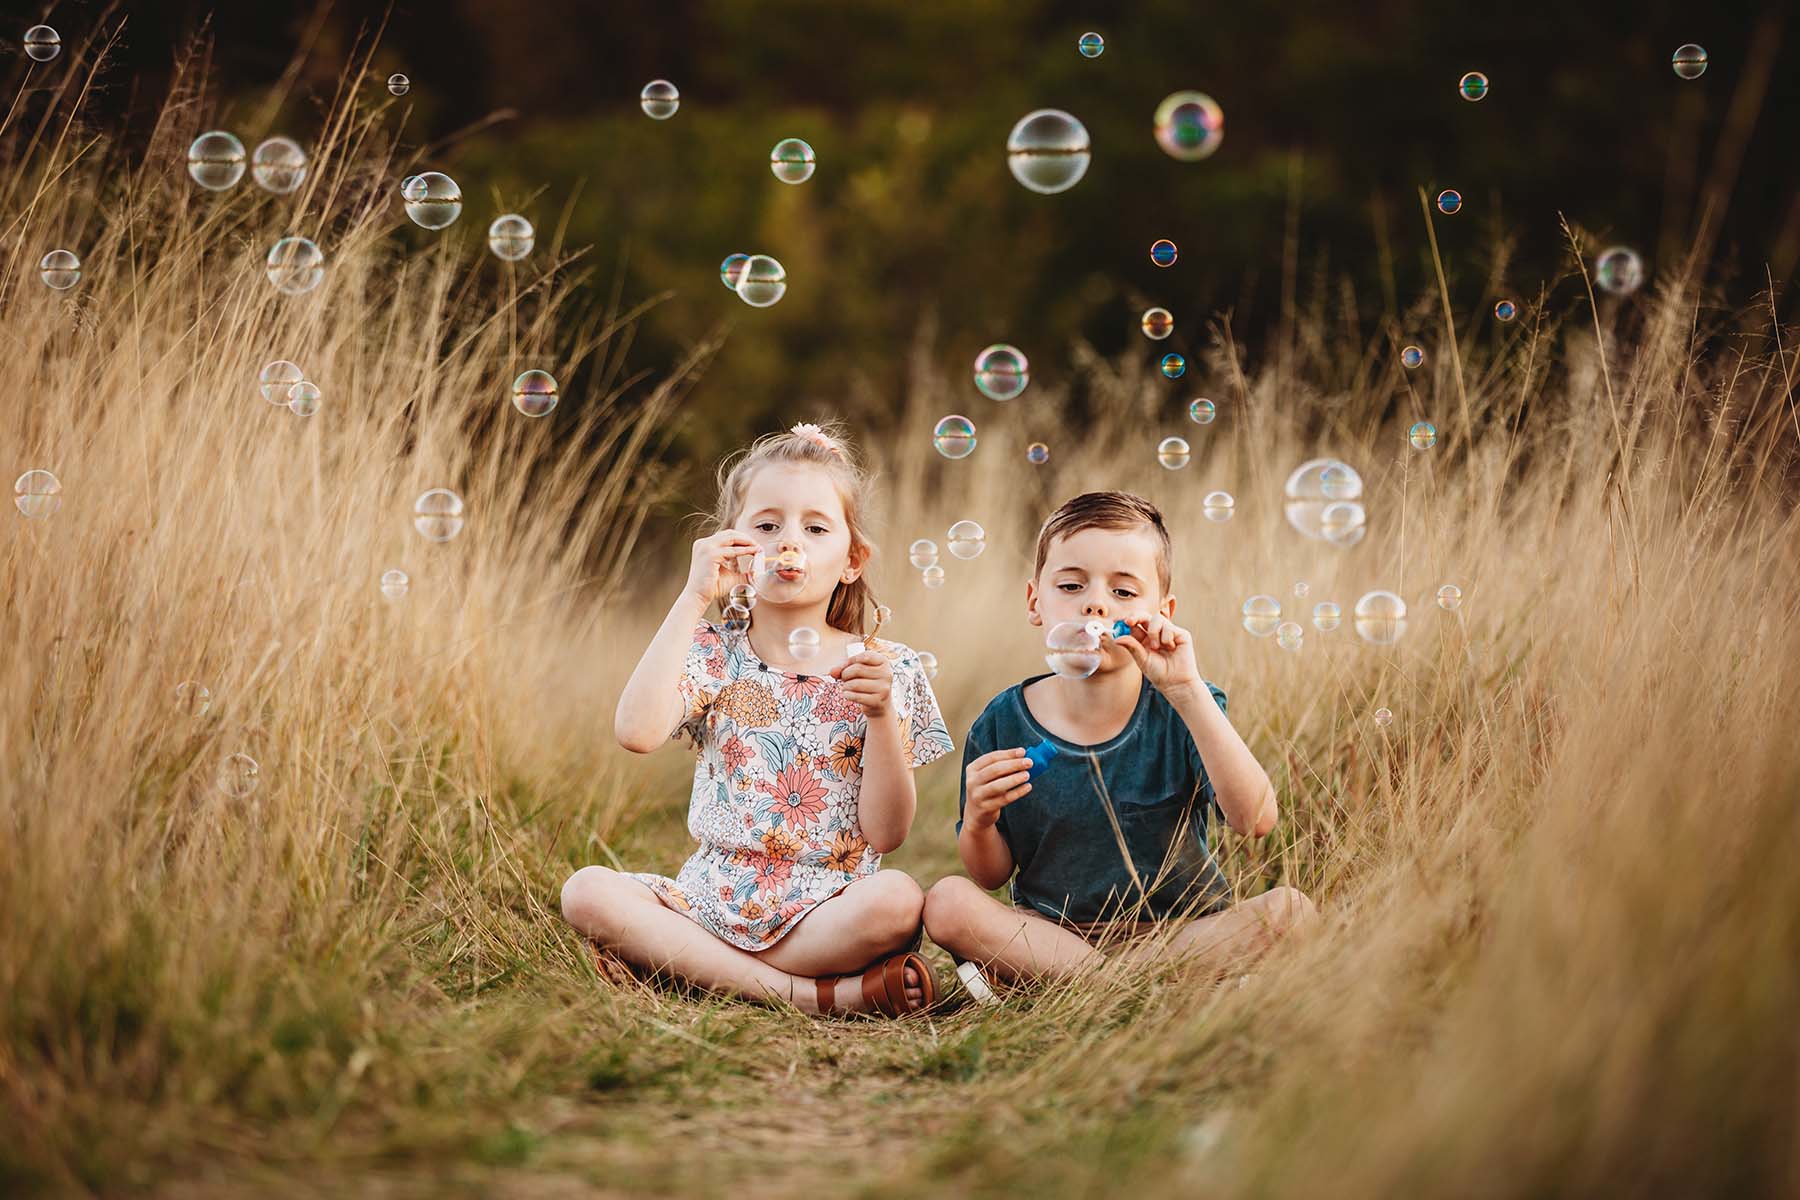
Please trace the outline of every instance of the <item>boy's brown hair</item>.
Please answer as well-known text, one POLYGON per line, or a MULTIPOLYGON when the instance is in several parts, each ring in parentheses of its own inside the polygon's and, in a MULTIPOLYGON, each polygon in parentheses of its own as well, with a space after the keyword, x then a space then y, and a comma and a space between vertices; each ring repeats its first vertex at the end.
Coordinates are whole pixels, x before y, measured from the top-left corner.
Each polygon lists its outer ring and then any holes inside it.
POLYGON ((1127 530, 1148 526, 1155 532, 1160 543, 1157 555, 1157 567, 1160 589, 1165 596, 1170 592, 1171 580, 1172 543, 1160 510, 1148 500, 1134 494, 1116 491, 1084 493, 1069 500, 1052 513, 1041 528, 1037 540, 1034 577, 1042 574, 1052 540, 1092 528, 1127 530))

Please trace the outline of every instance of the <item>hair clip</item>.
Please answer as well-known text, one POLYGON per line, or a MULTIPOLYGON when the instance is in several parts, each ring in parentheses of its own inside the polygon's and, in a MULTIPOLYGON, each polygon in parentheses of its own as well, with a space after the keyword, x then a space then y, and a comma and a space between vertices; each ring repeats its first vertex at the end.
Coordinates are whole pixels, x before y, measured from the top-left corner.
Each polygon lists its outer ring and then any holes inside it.
POLYGON ((812 442, 841 458, 844 457, 843 449, 815 423, 795 423, 789 433, 812 442))

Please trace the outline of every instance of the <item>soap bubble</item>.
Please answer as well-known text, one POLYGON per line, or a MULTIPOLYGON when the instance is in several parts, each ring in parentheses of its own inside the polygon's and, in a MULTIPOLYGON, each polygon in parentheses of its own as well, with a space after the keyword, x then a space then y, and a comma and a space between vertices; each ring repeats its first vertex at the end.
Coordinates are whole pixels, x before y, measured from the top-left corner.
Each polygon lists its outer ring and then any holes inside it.
POLYGON ((817 656, 820 651, 822 643, 821 635, 817 630, 807 626, 801 626, 792 630, 788 637, 788 647, 790 655, 797 660, 804 661, 810 660, 817 656))
POLYGON ((1362 490, 1362 481, 1354 469, 1339 461, 1331 461, 1318 473, 1318 484, 1321 494, 1329 500, 1348 500, 1360 497, 1362 490))
POLYGON ((986 396, 999 401, 1006 401, 1016 397, 1024 391, 1029 381, 1029 365, 1026 356, 1014 346, 1007 344, 994 344, 981 351, 974 363, 973 376, 976 387, 986 396))
POLYGON ((1193 91, 1182 91, 1169 95, 1159 104, 1154 117, 1154 131, 1156 140, 1166 153, 1179 160, 1193 161, 1205 158, 1217 150, 1223 138, 1223 114, 1218 104, 1207 94, 1193 91))
POLYGON ((1355 605, 1353 613, 1356 632, 1368 643, 1380 645, 1389 645, 1397 642, 1406 630, 1407 607, 1403 599, 1394 593, 1377 589, 1364 594, 1355 605))
POLYGON ((640 104, 646 115, 658 120, 665 120, 673 116, 679 108, 680 100, 679 92, 675 85, 666 80, 658 79, 646 84, 640 94, 640 104))
POLYGON ((814 150, 808 143, 798 138, 784 138, 775 145, 771 152, 771 169, 776 178, 785 184, 798 184, 809 180, 815 172, 816 162, 814 150))
POLYGON ((197 681, 187 680, 178 684, 175 689, 176 709, 183 715, 190 717, 202 716, 210 706, 212 696, 209 688, 197 681))
POLYGON ((938 563, 938 548, 934 541, 922 538, 914 541, 909 548, 909 560, 914 568, 923 570, 938 563))
POLYGON ((1375 710, 1373 714, 1374 723, 1379 727, 1386 728, 1392 723, 1393 715, 1387 707, 1380 707, 1375 710))
POLYGON ((959 520, 949 528, 947 540, 947 547, 952 555, 960 559, 971 559, 980 555, 985 547, 985 532, 979 524, 971 520, 959 520))
POLYGON ((1086 32, 1078 39, 1078 51, 1082 56, 1090 59, 1099 57, 1104 51, 1105 45, 1103 36, 1096 32, 1086 32))
POLYGON ((1704 74, 1708 64, 1708 56, 1706 50, 1699 45, 1690 43, 1680 46, 1672 55, 1672 67, 1676 75, 1683 80, 1693 80, 1704 74))
POLYGON ((462 193, 458 184, 449 176, 440 172, 430 171, 406 178, 402 185, 402 196, 406 215, 416 224, 426 229, 435 230, 446 228, 460 217, 463 207, 462 193))
POLYGON ((1235 501, 1230 493, 1220 490, 1208 493, 1203 499, 1203 515, 1209 520, 1215 522, 1223 522, 1232 518, 1235 508, 1235 501))
POLYGON ((1049 447, 1043 442, 1034 442, 1028 448, 1026 454, 1028 461, 1034 465, 1043 465, 1049 460, 1050 454, 1049 447))
POLYGON ((1015 124, 1007 140, 1008 165, 1015 179, 1030 190, 1043 194, 1055 194, 1074 186, 1085 174, 1092 158, 1088 132, 1079 120, 1066 112, 1054 109, 1040 109, 1026 115, 1015 124))
POLYGON ((458 535, 464 527, 464 502, 457 494, 447 489, 435 488, 422 493, 415 502, 414 524, 417 531, 429 540, 440 543, 449 541, 458 535))
POLYGON ((1438 606, 1445 611, 1454 611, 1458 609, 1462 601, 1462 592, 1459 586, 1452 583, 1445 583, 1437 590, 1436 599, 1438 606))
POLYGON ((1054 673, 1065 678, 1086 678, 1095 673, 1104 658, 1100 637, 1090 622, 1069 620, 1057 624, 1047 633, 1045 661, 1054 673))
POLYGON ((1162 440, 1157 447, 1157 459, 1164 468, 1172 470, 1183 468, 1188 465, 1191 457, 1190 446, 1184 439, 1176 436, 1171 436, 1162 440))
POLYGON ((313 415, 317 410, 322 399, 322 391, 317 385, 309 381, 302 380, 291 387, 288 398, 288 405, 291 411, 300 416, 305 417, 313 415))
POLYGON ((810 565, 805 551, 796 545, 781 545, 757 551, 751 560, 750 579, 759 597, 773 599, 778 602, 796 599, 806 587, 810 572, 810 565))
POLYGON ((1281 610, 1279 602, 1274 596, 1259 593, 1248 598, 1241 607, 1243 627, 1254 636, 1266 637, 1273 633, 1280 622, 1281 610))
POLYGON ((488 231, 488 244, 491 251, 496 257, 506 261, 518 261, 531 253, 535 244, 535 230, 531 222, 521 214, 509 213, 497 217, 490 224, 488 231))
POLYGON ((1320 514, 1320 528, 1325 540, 1340 546, 1350 546, 1359 543, 1367 533, 1366 512, 1363 506, 1354 500, 1329 503, 1320 514))
POLYGON ((1502 322, 1511 322, 1517 314, 1517 306, 1512 300, 1502 299, 1495 304, 1494 315, 1496 319, 1502 322))
POLYGON ((325 276, 324 255, 317 245, 307 238, 290 236, 278 240, 270 250, 266 262, 266 274, 278 292, 289 295, 303 294, 317 287, 325 276))
POLYGON ((559 396, 557 382, 549 373, 538 369, 528 369, 520 374, 513 383, 512 400, 514 407, 522 414, 529 417, 542 417, 556 407, 559 396))
POLYGON ((781 299, 787 289, 785 270, 780 262, 769 255, 751 255, 742 266, 736 288, 738 297, 753 307, 764 308, 771 306, 781 299))
POLYGON ((1624 295, 1633 292, 1641 285, 1643 277, 1642 260, 1634 250, 1623 246, 1615 246, 1602 251, 1595 261, 1595 281, 1605 290, 1614 294, 1624 295))
POLYGON ((238 752, 227 757, 220 766, 218 777, 219 788, 232 798, 243 799, 251 795, 258 787, 260 769, 254 758, 238 752))
POLYGON ((729 633, 738 634, 744 633, 749 628, 751 616, 750 609, 746 606, 734 603, 727 605, 723 611, 723 622, 725 630, 729 633))
POLYGON ((1150 248, 1150 259, 1158 267, 1171 267, 1178 259, 1178 247, 1174 241, 1167 239, 1157 239, 1150 248))
POLYGON ((939 662, 936 655, 930 651, 920 650, 915 653, 920 667, 928 680, 936 679, 939 669, 939 662))
POLYGON ((755 587, 748 583, 740 583, 731 587, 728 594, 728 603, 752 610, 756 605, 758 597, 755 587))
POLYGON ((1425 352, 1419 347, 1415 345, 1408 345, 1402 350, 1401 357, 1402 365, 1409 369, 1415 369, 1425 362, 1425 352))
POLYGON ((1205 425, 1212 423, 1216 416, 1216 405, 1209 399, 1200 398, 1191 402, 1188 410, 1190 419, 1196 424, 1205 425))
POLYGON ((726 256, 721 262, 720 271, 721 280, 727 288, 735 293, 739 279, 741 278, 744 264, 748 262, 750 256, 742 253, 733 253, 726 256))
POLYGON ((264 399, 273 404, 288 404, 293 386, 305 378, 299 365, 287 360, 274 360, 265 365, 259 373, 258 380, 259 389, 264 399))
POLYGON ((23 49, 28 56, 35 61, 44 62, 54 58, 60 53, 61 45, 60 37, 56 30, 47 25, 39 24, 28 28, 23 39, 23 49))
POLYGON ((1143 333, 1153 340, 1164 340, 1172 334, 1175 320, 1167 309, 1159 307, 1151 307, 1144 312, 1140 322, 1143 333))
POLYGON ((1489 79, 1483 72, 1472 71, 1463 75, 1459 81, 1458 91, 1465 100, 1477 102, 1485 98, 1489 90, 1489 79))
POLYGON ((57 512, 61 504, 61 485, 56 476, 47 470, 33 469, 23 473, 15 482, 15 504, 22 515, 28 518, 46 518, 57 512))
POLYGON ((891 607, 884 604, 878 604, 873 608, 873 625, 878 628, 892 624, 893 615, 891 607))
POLYGON ((274 194, 290 194, 300 186, 307 174, 307 156, 303 148, 294 140, 283 136, 275 136, 264 141, 256 147, 251 160, 252 176, 259 186, 274 194))
POLYGON ((405 571, 396 568, 385 571, 380 578, 379 588, 382 593, 388 600, 398 600, 407 594, 410 584, 409 577, 405 571))
POLYGON ((45 254, 39 263, 40 275, 45 284, 55 290, 67 290, 80 281, 80 260, 74 253, 65 249, 56 249, 45 254))
POLYGON ((946 578, 946 573, 944 567, 936 562, 921 571, 921 582, 927 589, 936 589, 942 587, 946 578))
POLYGON ((1417 450, 1426 450, 1432 448, 1437 442, 1437 431, 1435 425, 1428 421, 1420 421, 1415 423, 1410 427, 1408 435, 1411 445, 1417 450))
POLYGON ((1171 353, 1164 356, 1160 362, 1160 369, 1164 376, 1171 379, 1180 378, 1186 371, 1186 359, 1178 353, 1171 353))
POLYGON ((1321 601, 1313 607, 1312 621, 1316 629, 1322 632, 1331 632, 1341 625, 1341 608, 1337 603, 1330 601, 1321 601))
POLYGON ((225 131, 211 131, 198 136, 190 146, 188 153, 188 171, 195 182, 210 190, 224 190, 230 188, 240 180, 246 169, 246 153, 242 142, 234 135, 225 131))
POLYGON ((1283 650, 1296 651, 1301 648, 1303 641, 1303 627, 1296 622, 1290 620, 1281 622, 1277 627, 1276 632, 1277 643, 1283 650))
POLYGON ((1293 593, 1296 598, 1305 598, 1310 592, 1310 585, 1304 581, 1297 581, 1293 587, 1293 593))
POLYGON ((1324 523, 1324 511, 1338 501, 1356 501, 1362 494, 1363 484, 1359 474, 1347 464, 1332 458, 1318 458, 1303 463, 1290 474, 1284 484, 1284 513, 1291 527, 1306 537, 1316 540, 1328 538, 1324 523))
POLYGON ((1458 212, 1463 205, 1463 198, 1458 190, 1452 189, 1445 189, 1438 194, 1436 201, 1438 209, 1446 215, 1452 215, 1458 212))
POLYGON ((398 97, 407 94, 410 89, 410 78, 405 74, 396 72, 387 79, 387 87, 391 94, 398 97))
POLYGON ((976 447, 976 428, 968 418, 958 415, 950 415, 941 419, 934 428, 933 442, 939 454, 949 459, 960 460, 970 455, 976 447))

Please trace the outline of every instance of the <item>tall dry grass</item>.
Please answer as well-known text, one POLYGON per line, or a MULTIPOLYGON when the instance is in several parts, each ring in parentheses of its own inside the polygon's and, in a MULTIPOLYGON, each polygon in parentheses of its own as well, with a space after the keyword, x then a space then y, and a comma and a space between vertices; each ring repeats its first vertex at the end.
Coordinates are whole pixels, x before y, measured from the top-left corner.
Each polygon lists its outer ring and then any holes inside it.
MULTIPOLYGON (((974 402, 923 334, 897 435, 866 439, 883 472, 882 592, 903 640, 940 656, 939 694, 957 738, 986 698, 1040 661, 1021 603, 1035 525, 1054 502, 1081 487, 1130 486, 1164 505, 1176 534, 1178 614, 1281 792, 1283 823, 1261 844, 1214 832, 1242 891, 1285 880, 1320 900, 1325 928, 1225 989, 1177 971, 1095 981, 903 1025, 842 1024, 598 979, 553 909, 560 879, 588 860, 671 871, 685 852, 683 756, 626 759, 605 736, 615 691, 678 578, 665 538, 635 554, 651 460, 704 342, 641 407, 624 407, 617 326, 575 308, 574 276, 552 239, 516 274, 483 258, 478 205, 444 238, 403 235, 390 184, 408 168, 364 79, 346 83, 298 196, 198 195, 181 172, 185 142, 214 119, 185 73, 145 156, 126 156, 79 115, 91 50, 70 49, 54 97, 17 108, 4 133, 0 466, 55 470, 66 491, 54 517, 0 522, 0 1179, 17 1188, 373 1187, 602 1185, 626 1191, 704 1190, 762 1173, 862 1190, 932 1185, 965 1194, 1299 1194, 1793 1193, 1800 1037, 1800 826, 1793 458, 1800 431, 1774 313, 1721 310, 1690 268, 1666 267, 1652 292, 1595 306, 1577 273, 1503 329, 1430 295, 1388 327, 1434 350, 1413 376, 1329 294, 1263 367, 1219 334, 1179 393, 1143 362, 1076 357, 1094 418, 1043 379, 1009 407, 979 402, 980 448, 961 464, 931 454, 930 423, 974 402), (1310 630, 1298 654, 1238 628, 1242 598, 1305 580, 1311 602, 1392 587, 1412 604, 1412 629, 1392 648, 1310 630), (1297 537, 1280 514, 1286 471, 1323 451, 1356 464, 1367 482, 1371 535, 1347 551, 1297 537), (904 544, 966 516, 987 526, 989 549, 928 592, 903 565, 904 544), (319 237, 331 269, 316 294, 282 298, 261 276, 266 244, 288 231, 319 237), (511 375, 547 355, 587 382, 546 425, 504 407, 511 375), (255 394, 257 369, 293 357, 326 391, 319 415, 303 421, 255 394), (470 503, 467 531, 437 546, 411 532, 410 499, 426 486, 455 486, 470 503), (78 249, 85 277, 68 295, 38 285, 35 260, 57 244, 78 249), (215 774, 233 752, 261 763, 258 791, 233 800, 215 774), (1171 431, 1195 443, 1190 467, 1161 471, 1152 450, 1171 431), (1186 427, 1180 401, 1204 387, 1221 406, 1215 426, 1186 427), (1238 497, 1230 523, 1204 521, 1199 497, 1218 486, 1238 497), (192 678, 213 691, 204 715, 181 713, 173 689, 192 678), (1405 426, 1428 416, 1444 436, 1428 454, 1407 447, 1405 426), (384 601, 375 581, 396 564, 414 580, 403 602, 384 601), (1465 591, 1453 615, 1428 599, 1447 580, 1465 591), (1027 468, 1024 445, 1049 441, 1049 467, 1027 468)), ((928 880, 954 868, 955 766, 926 769, 915 833, 890 861, 928 880)))

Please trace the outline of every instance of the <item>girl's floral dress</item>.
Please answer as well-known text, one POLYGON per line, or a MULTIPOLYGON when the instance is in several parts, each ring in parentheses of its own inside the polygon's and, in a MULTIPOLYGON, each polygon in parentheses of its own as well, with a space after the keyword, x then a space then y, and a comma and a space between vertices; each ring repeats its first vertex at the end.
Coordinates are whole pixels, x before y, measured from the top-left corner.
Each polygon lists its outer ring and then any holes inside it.
MULTIPOLYGON (((686 716, 674 736, 690 735, 699 751, 687 827, 700 846, 673 879, 647 872, 630 873, 714 935, 747 951, 761 951, 773 945, 816 905, 879 869, 880 855, 867 847, 858 819, 862 750, 868 718, 833 677, 780 670, 764 664, 742 636, 703 620, 696 626, 678 685, 686 716)), ((898 719, 904 761, 910 768, 925 765, 952 750, 951 740, 924 670, 912 649, 884 638, 871 644, 891 660, 893 719, 898 719)))

